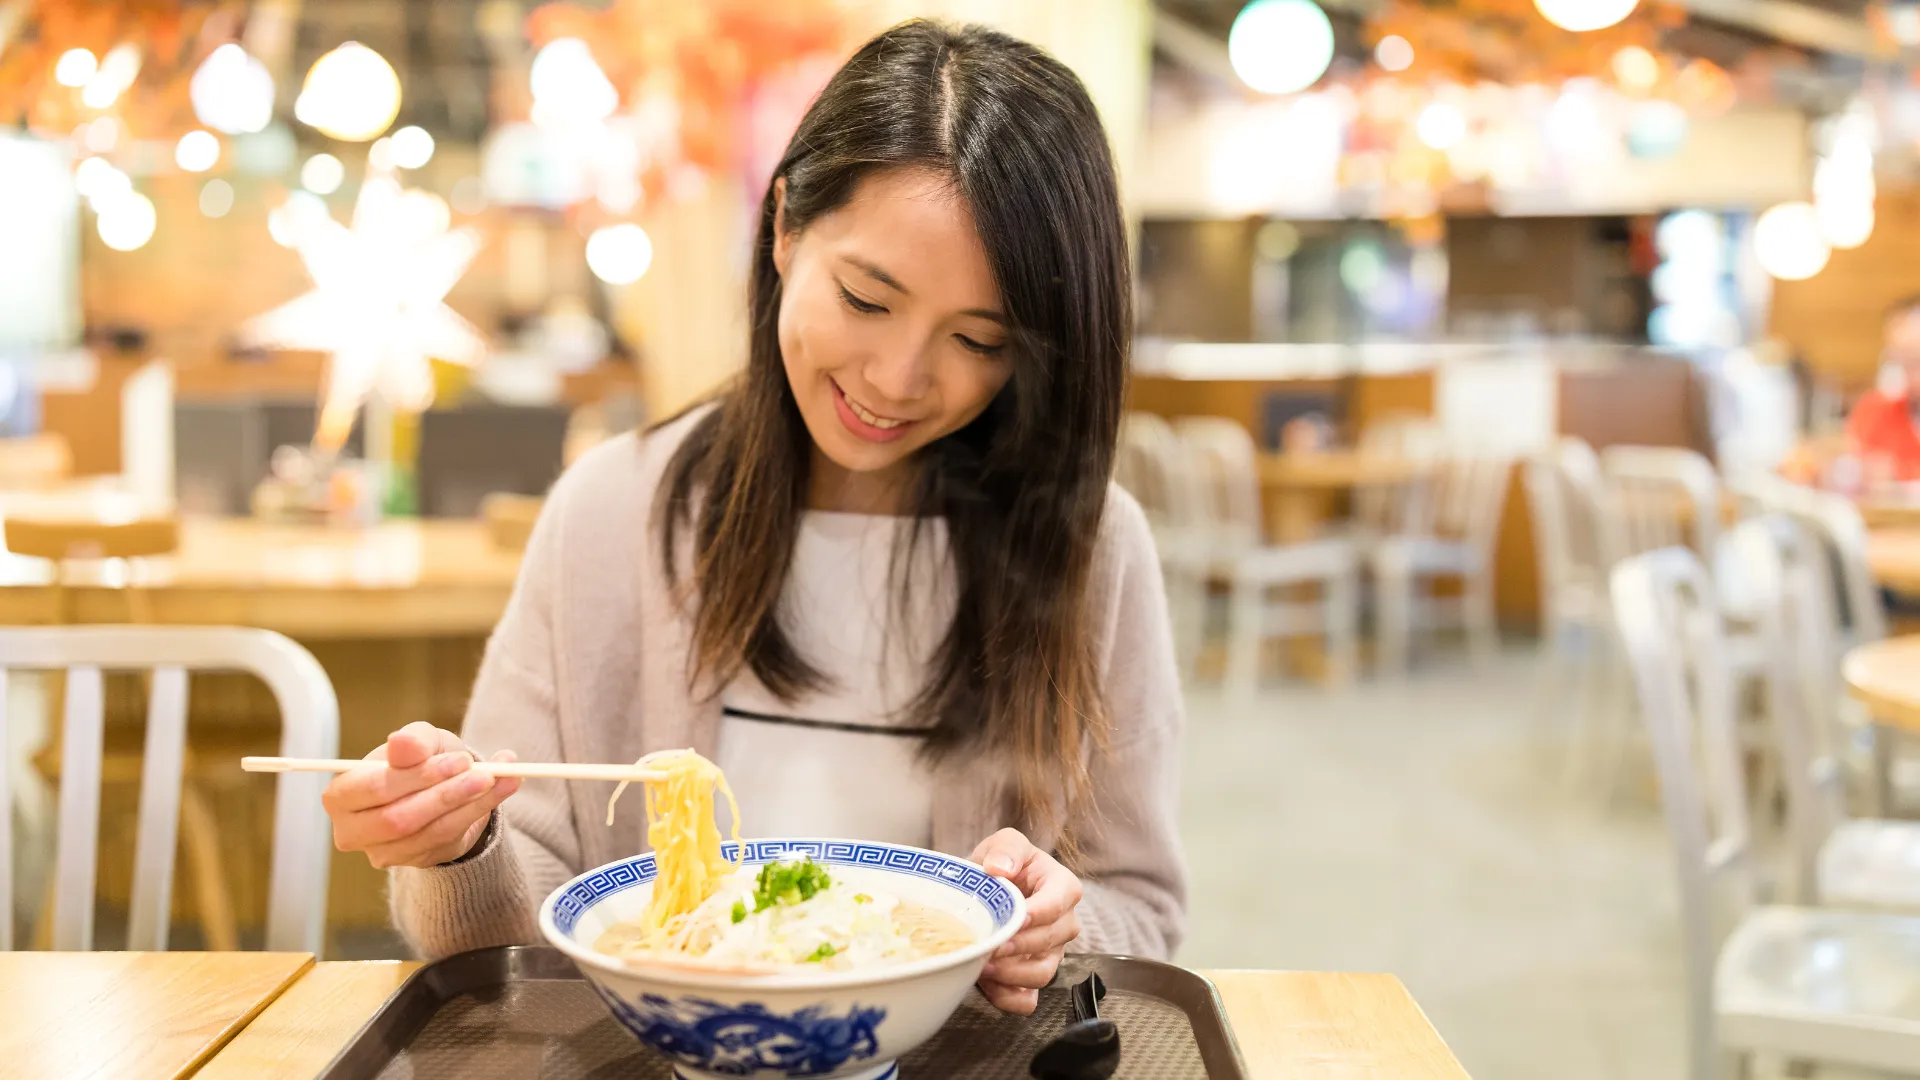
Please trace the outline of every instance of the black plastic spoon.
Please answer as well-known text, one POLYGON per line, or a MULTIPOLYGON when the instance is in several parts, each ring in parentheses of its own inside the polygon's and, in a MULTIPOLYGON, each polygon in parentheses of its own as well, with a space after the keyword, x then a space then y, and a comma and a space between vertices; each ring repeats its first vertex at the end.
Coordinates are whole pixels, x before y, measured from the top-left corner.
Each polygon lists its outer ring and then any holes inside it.
POLYGON ((1075 1021, 1042 1047, 1033 1057, 1029 1071, 1034 1080, 1106 1080, 1114 1074, 1120 1061, 1120 1037, 1114 1021, 1100 1018, 1098 1006, 1106 991, 1104 983, 1096 972, 1070 988, 1075 1021))

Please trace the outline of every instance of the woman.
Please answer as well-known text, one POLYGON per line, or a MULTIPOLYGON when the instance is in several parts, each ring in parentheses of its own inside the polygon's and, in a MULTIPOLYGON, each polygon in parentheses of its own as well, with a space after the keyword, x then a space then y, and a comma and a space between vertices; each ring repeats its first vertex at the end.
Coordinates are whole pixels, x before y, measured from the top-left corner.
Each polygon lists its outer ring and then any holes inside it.
POLYGON ((338 846, 391 868, 394 919, 424 955, 538 939, 534 913, 551 888, 584 869, 644 850, 644 812, 634 799, 605 827, 606 785, 534 781, 494 780, 464 747, 539 760, 626 761, 663 747, 692 746, 720 762, 741 800, 743 825, 759 835, 831 835, 895 841, 966 853, 1029 896, 1030 924, 990 961, 980 986, 999 1008, 1029 1013, 1068 946, 1164 957, 1176 947, 1184 914, 1185 874, 1174 823, 1180 702, 1157 562, 1140 508, 1110 484, 1129 330, 1129 265, 1108 147, 1091 101, 1070 71, 1032 47, 991 31, 909 22, 871 41, 830 81, 797 130, 762 204, 751 276, 750 354, 742 379, 710 405, 589 454, 560 480, 531 539, 519 585, 488 648, 460 737, 415 723, 370 755, 390 765, 338 776, 325 795, 338 846))

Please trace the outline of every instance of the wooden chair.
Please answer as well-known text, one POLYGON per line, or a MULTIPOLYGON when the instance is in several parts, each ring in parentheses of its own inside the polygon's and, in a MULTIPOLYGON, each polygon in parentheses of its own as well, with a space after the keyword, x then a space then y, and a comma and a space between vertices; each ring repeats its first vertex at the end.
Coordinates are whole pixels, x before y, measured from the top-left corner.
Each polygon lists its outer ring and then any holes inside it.
MULTIPOLYGON (((281 635, 258 629, 211 627, 89 627, 0 627, 0 746, 6 741, 7 678, 14 669, 65 672, 61 746, 64 773, 60 787, 55 868, 50 882, 47 945, 66 952, 91 949, 101 785, 111 779, 104 748, 103 672, 140 669, 153 675, 143 751, 137 762, 139 805, 128 949, 167 949, 177 824, 187 825, 186 847, 205 901, 206 842, 192 839, 196 818, 188 809, 193 787, 187 780, 186 718, 189 671, 240 671, 265 681, 281 712, 280 754, 332 758, 338 747, 338 702, 326 674, 311 654, 281 635)), ((280 951, 321 952, 331 843, 318 799, 325 776, 283 773, 277 780, 265 948, 280 951)), ((12 896, 10 837, 5 771, 0 769, 0 897, 12 896)), ((0 922, 0 952, 12 948, 11 911, 0 922)), ((236 948, 237 942, 210 943, 209 948, 236 948)))

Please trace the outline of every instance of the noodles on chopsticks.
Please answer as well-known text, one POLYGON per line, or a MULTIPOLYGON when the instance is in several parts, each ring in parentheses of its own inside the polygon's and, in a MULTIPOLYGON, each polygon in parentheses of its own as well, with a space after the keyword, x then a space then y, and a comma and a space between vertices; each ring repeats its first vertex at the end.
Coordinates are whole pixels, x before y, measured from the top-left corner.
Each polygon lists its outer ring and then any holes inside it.
MULTIPOLYGON (((689 915, 718 890, 722 881, 737 868, 738 858, 730 860, 722 854, 720 834, 716 822, 716 790, 724 795, 731 814, 731 840, 738 846, 740 817, 737 802, 721 770, 693 749, 657 752, 641 758, 636 764, 666 775, 664 780, 645 782, 647 840, 655 855, 656 874, 651 897, 639 921, 646 949, 661 950, 677 947, 680 932, 689 915)), ((618 784, 608 802, 607 825, 612 826, 615 807, 627 783, 618 784)))

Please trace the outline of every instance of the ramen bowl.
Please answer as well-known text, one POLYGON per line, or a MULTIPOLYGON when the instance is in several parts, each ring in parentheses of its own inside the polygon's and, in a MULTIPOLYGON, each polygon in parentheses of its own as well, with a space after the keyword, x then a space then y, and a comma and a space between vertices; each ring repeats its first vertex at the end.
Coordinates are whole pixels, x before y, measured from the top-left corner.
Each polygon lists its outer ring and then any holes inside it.
POLYGON ((896 964, 847 971, 797 970, 768 975, 744 975, 634 966, 592 948, 604 930, 642 915, 657 871, 652 853, 606 864, 562 884, 542 904, 539 924, 549 942, 570 956, 613 1015, 643 1043, 669 1059, 681 1080, 796 1077, 894 1080, 897 1059, 937 1033, 980 976, 988 956, 1022 928, 1027 913, 1019 889, 965 860, 928 850, 892 844, 818 839, 764 839, 723 845, 723 853, 748 865, 809 857, 835 878, 954 915, 975 935, 972 943, 952 952, 896 964))

